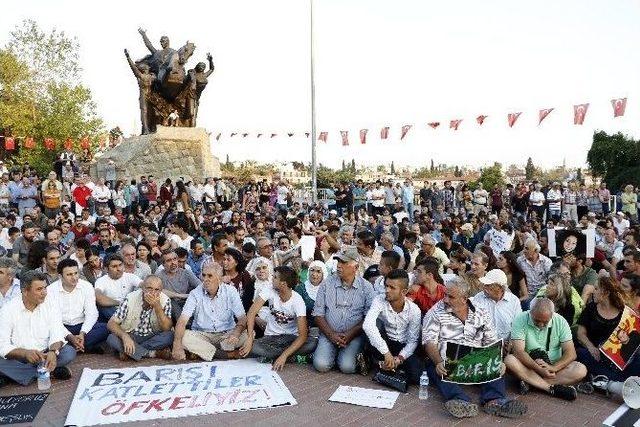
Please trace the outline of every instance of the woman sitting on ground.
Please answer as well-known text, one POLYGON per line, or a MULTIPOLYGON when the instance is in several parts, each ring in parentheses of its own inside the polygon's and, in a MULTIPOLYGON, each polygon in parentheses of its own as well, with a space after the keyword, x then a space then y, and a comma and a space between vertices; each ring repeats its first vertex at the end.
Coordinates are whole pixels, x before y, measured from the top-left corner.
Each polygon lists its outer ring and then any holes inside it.
POLYGON ((546 297, 553 301, 557 313, 564 317, 570 326, 574 326, 583 308, 583 303, 579 294, 572 288, 568 275, 560 273, 554 273, 549 276, 547 285, 542 287, 538 292, 537 297, 546 297))
POLYGON ((245 311, 248 311, 253 302, 255 281, 245 269, 246 264, 241 252, 233 248, 227 248, 224 253, 225 254, 222 262, 223 272, 223 282, 233 285, 239 292, 245 311))
POLYGON ((517 263, 517 257, 512 251, 504 251, 497 257, 496 266, 504 272, 507 277, 509 290, 522 301, 526 301, 529 299, 529 295, 527 286, 526 277, 517 263))

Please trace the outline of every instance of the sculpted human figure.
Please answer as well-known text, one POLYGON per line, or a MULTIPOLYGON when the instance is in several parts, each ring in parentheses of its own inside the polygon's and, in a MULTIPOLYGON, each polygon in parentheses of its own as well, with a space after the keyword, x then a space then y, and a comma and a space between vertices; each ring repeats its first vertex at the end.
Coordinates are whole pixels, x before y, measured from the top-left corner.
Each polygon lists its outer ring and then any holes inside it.
POLYGON ((152 73, 149 66, 145 62, 137 65, 132 61, 127 50, 125 48, 124 52, 130 67, 137 79, 139 88, 139 100, 142 129, 142 134, 149 134, 149 129, 148 100, 151 94, 153 84, 155 80, 155 74, 152 73))

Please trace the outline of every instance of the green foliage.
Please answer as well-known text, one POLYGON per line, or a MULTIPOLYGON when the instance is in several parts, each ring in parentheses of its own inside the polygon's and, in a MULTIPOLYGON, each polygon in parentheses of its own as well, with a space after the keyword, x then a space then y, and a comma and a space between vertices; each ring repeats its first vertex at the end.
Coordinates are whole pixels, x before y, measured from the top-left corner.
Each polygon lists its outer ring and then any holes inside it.
POLYGON ((531 157, 529 157, 526 164, 525 169, 525 177, 527 181, 529 181, 533 180, 535 176, 536 170, 531 157))
POLYGON ((34 21, 28 20, 17 26, 11 33, 9 42, 0 51, 0 127, 4 128, 7 134, 21 137, 26 136, 34 137, 37 148, 17 150, 12 161, 18 164, 27 161, 41 173, 45 173, 50 170, 56 153, 45 150, 43 143, 44 138, 49 137, 55 140, 57 150, 61 150, 62 144, 67 138, 73 138, 75 150, 79 151, 79 139, 88 136, 93 147, 97 146, 102 127, 102 120, 97 116, 96 107, 89 89, 79 83, 81 69, 78 63, 79 46, 76 40, 67 37, 64 33, 54 30, 49 33, 42 31, 34 21))
POLYGON ((484 189, 488 190, 492 189, 496 185, 501 186, 505 184, 505 180, 502 171, 502 167, 500 163, 496 162, 492 166, 482 169, 480 178, 476 181, 482 183, 484 189))
POLYGON ((395 168, 394 163, 392 160, 390 167, 390 172, 393 176, 395 173, 395 168))
POLYGON ((334 170, 320 164, 317 169, 317 184, 318 188, 327 188, 334 184, 338 182, 351 182, 355 180, 355 172, 348 169, 342 170, 334 170))
POLYGON ((606 181, 611 189, 618 189, 628 184, 631 184, 636 186, 640 185, 640 174, 638 174, 638 164, 640 164, 640 141, 637 141, 619 132, 613 135, 609 135, 603 131, 594 132, 592 145, 587 155, 587 161, 594 175, 601 177, 606 181))

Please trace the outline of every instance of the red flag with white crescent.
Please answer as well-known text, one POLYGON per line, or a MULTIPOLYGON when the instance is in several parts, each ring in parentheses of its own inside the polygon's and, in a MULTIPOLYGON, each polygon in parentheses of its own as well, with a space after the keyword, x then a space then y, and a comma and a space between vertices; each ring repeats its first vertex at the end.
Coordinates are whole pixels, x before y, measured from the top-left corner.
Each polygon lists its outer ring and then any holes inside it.
POLYGON ((324 131, 322 132, 320 132, 318 139, 319 140, 325 143, 327 142, 327 140, 328 132, 324 131))
POLYGON ((15 148, 15 139, 12 137, 5 137, 5 149, 8 150, 14 150, 15 148))
POLYGON ((432 127, 430 128, 436 129, 440 124, 440 122, 432 122, 428 123, 428 126, 432 127))
POLYGON ((270 139, 271 138, 275 138, 273 137, 277 136, 277 133, 271 133, 270 139))
POLYGON ((509 113, 508 116, 508 121, 509 127, 513 127, 515 123, 521 114, 521 112, 516 112, 518 113, 509 113))
POLYGON ((340 131, 341 136, 342 140, 342 144, 343 146, 347 146, 349 145, 348 136, 348 131, 340 131))
POLYGON ((582 104, 574 105, 574 125, 581 125, 584 123, 585 117, 586 116, 589 105, 589 103, 584 103, 586 104, 582 104))
POLYGON ((614 113, 614 118, 624 116, 626 108, 627 98, 625 97, 626 98, 612 99, 611 101, 614 113))
POLYGON ((31 137, 26 137, 23 144, 24 148, 31 149, 35 148, 35 142, 33 138, 31 137))
POLYGON ((455 120, 451 120, 450 123, 450 129, 458 130, 459 127, 462 121, 462 119, 457 119, 455 120))
POLYGON ((383 139, 387 139, 388 137, 389 129, 388 125, 387 127, 383 127, 381 130, 381 134, 380 138, 383 139))
POLYGON ((476 117, 476 120, 479 125, 482 126, 485 120, 488 116, 486 115, 478 115, 480 116, 476 117))
POLYGON ((411 129, 412 125, 403 125, 401 129, 401 135, 400 140, 403 140, 406 135, 410 129, 411 129))
POLYGON ((309 132, 305 132, 305 137, 309 138, 308 137, 310 136, 310 133, 309 132))
POLYGON ((71 138, 67 138, 64 143, 64 148, 69 151, 73 149, 73 141, 71 138))
POLYGON ((45 138, 44 141, 45 148, 48 150, 54 150, 55 148, 55 141, 51 138, 45 138))
POLYGON ((85 150, 90 148, 90 142, 88 137, 83 137, 80 144, 81 148, 81 149, 85 150))
POLYGON ((366 144, 366 138, 368 130, 369 129, 361 129, 360 132, 360 138, 361 144, 366 144))
POLYGON ((539 126, 545 118, 555 109, 553 108, 549 108, 547 109, 543 109, 539 110, 539 126))

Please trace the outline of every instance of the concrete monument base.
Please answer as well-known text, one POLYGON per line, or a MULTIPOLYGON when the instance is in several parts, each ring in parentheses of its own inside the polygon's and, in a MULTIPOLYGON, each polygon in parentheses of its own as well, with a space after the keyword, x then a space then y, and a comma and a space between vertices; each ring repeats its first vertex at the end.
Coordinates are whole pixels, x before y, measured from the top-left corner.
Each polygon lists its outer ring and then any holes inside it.
POLYGON ((134 179, 139 180, 140 175, 153 175, 157 183, 169 178, 175 181, 181 177, 188 181, 194 178, 221 177, 219 160, 211 154, 209 136, 204 128, 176 127, 170 127, 158 126, 155 133, 127 138, 117 146, 107 151, 92 163, 90 172, 93 177, 104 177, 106 168, 110 161, 114 162, 116 170, 117 179, 129 180, 134 179))

